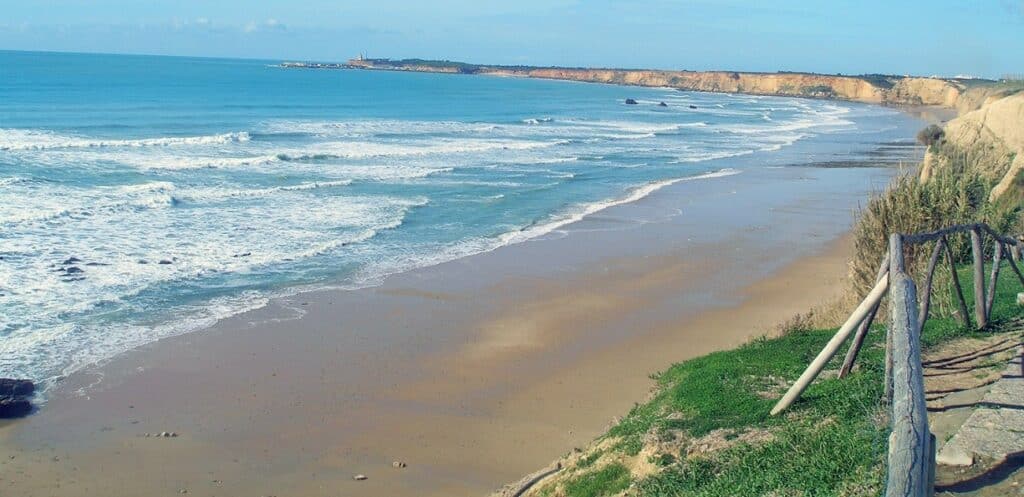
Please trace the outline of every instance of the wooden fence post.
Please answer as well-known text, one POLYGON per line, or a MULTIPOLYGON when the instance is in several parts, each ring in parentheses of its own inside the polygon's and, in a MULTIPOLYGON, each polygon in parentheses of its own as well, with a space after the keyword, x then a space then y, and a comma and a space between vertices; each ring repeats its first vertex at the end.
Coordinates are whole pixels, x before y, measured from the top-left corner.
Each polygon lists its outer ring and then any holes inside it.
POLYGON ((896 270, 891 273, 890 300, 890 327, 893 338, 893 393, 891 410, 892 430, 889 447, 886 497, 923 497, 929 494, 928 483, 932 470, 928 453, 931 448, 920 351, 920 339, 916 336, 918 307, 915 284, 904 272, 896 270))
POLYGON ((991 274, 987 291, 987 296, 985 304, 986 317, 986 321, 991 320, 991 314, 995 296, 998 279, 1001 267, 1003 252, 1003 245, 1001 241, 995 239, 994 244, 993 266, 991 270, 991 274))
MULTIPOLYGON (((891 403, 893 395, 893 355, 894 339, 891 325, 887 330, 885 352, 885 361, 884 388, 883 401, 891 403)), ((889 263, 890 275, 897 273, 905 273, 905 264, 903 248, 903 235, 896 233, 890 235, 889 245, 890 265, 889 263)), ((891 296, 889 301, 892 302, 891 296)))
POLYGON ((976 328, 980 330, 987 326, 987 318, 985 310, 986 296, 985 297, 984 258, 983 247, 980 228, 977 226, 973 226, 970 232, 972 247, 974 270, 973 276, 974 284, 975 318, 976 328))
MULTIPOLYGON (((844 359, 844 362, 838 374, 838 378, 844 378, 850 373, 872 323, 879 309, 881 301, 878 302, 860 324, 844 359)), ((890 258, 888 253, 886 253, 876 275, 876 284, 887 273, 890 262, 890 258)))
POLYGON ((917 333, 920 334, 928 317, 930 306, 930 297, 935 269, 943 246, 943 241, 940 237, 935 243, 930 259, 925 278, 921 300, 917 333))
POLYGON ((965 328, 970 327, 969 312, 959 279, 955 257, 951 248, 945 238, 943 238, 948 260, 950 265, 951 274, 951 278, 958 300, 959 308, 958 312, 962 323, 965 328))
POLYGON ((886 290, 889 281, 888 274, 876 283, 873 289, 816 357, 804 372, 771 411, 771 415, 776 415, 789 407, 806 389, 810 384, 820 373, 825 366, 835 355, 842 344, 849 336, 857 325, 863 320, 874 306, 880 301, 886 290))
MULTIPOLYGON (((1015 261, 1012 256, 1007 259, 1009 265, 1014 272, 1017 276, 1022 285, 1024 285, 1024 274, 1022 274, 1020 270, 1017 266, 1015 261)), ((1012 247, 1011 250, 1015 250, 1012 247)))

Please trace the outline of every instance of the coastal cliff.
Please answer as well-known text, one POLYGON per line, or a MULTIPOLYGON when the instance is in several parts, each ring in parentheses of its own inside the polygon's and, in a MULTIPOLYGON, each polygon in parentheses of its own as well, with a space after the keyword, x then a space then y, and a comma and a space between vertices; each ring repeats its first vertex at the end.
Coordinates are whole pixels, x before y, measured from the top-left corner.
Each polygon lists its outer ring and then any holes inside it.
POLYGON ((1021 172, 1024 168, 1024 92, 1000 98, 994 98, 991 94, 985 97, 980 108, 965 113, 946 124, 943 145, 930 147, 920 172, 922 182, 930 179, 938 169, 949 166, 954 154, 969 151, 976 156, 976 163, 987 165, 980 173, 997 183, 990 192, 990 200, 997 200, 1012 191, 1019 195, 1020 188, 1011 188, 1020 184, 1021 172))
POLYGON ((478 65, 446 61, 367 59, 348 60, 348 67, 373 70, 451 73, 535 78, 652 87, 668 87, 682 90, 815 98, 828 98, 889 105, 928 105, 955 107, 961 106, 961 97, 969 91, 965 80, 881 75, 852 76, 786 72, 766 73, 719 71, 682 71, 619 69, 606 69, 478 65))

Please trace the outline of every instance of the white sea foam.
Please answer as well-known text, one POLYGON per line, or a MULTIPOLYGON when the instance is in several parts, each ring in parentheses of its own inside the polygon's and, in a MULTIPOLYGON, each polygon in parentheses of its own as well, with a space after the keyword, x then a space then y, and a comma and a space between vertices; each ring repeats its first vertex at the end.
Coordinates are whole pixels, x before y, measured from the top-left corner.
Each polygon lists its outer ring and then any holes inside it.
POLYGON ((441 139, 418 142, 390 143, 353 141, 349 142, 324 142, 301 147, 284 147, 257 155, 238 157, 210 157, 183 155, 141 154, 120 152, 108 152, 98 156, 94 154, 87 158, 94 161, 104 161, 121 163, 142 169, 164 169, 168 170, 263 168, 284 163, 299 163, 333 161, 471 154, 500 151, 541 149, 566 144, 567 140, 517 140, 495 139, 441 139))
POLYGON ((330 180, 302 183, 294 185, 260 188, 241 189, 233 188, 193 188, 179 194, 174 195, 174 200, 188 202, 198 202, 221 201, 236 198, 259 198, 286 192, 303 192, 326 188, 333 188, 352 185, 352 179, 344 180, 330 180))
POLYGON ((250 141, 250 135, 246 132, 239 132, 202 136, 178 137, 165 137, 134 139, 105 139, 78 137, 58 134, 50 131, 41 130, 0 129, 0 151, 21 151, 59 149, 92 148, 125 147, 156 147, 212 145, 250 141))
POLYGON ((170 206, 173 202, 172 194, 175 185, 167 182, 152 182, 140 184, 112 187, 97 187, 90 190, 62 188, 48 195, 40 194, 25 194, 18 203, 9 202, 0 204, 0 225, 12 226, 27 223, 43 223, 57 220, 61 218, 71 218, 91 216, 118 211, 161 208, 170 206))
POLYGON ((325 138, 364 138, 385 135, 457 135, 491 133, 502 126, 496 123, 482 123, 451 121, 410 121, 385 119, 383 120, 320 121, 275 120, 262 123, 256 131, 262 134, 302 134, 325 138))
POLYGON ((18 184, 19 183, 24 183, 30 181, 28 178, 16 177, 9 177, 7 178, 0 178, 0 187, 18 184))
MULTIPOLYGON (((38 226, 22 224, 7 230, 12 239, 3 246, 8 264, 0 264, 0 293, 6 301, 0 308, 0 330, 5 331, 5 340, 0 341, 0 372, 26 374, 41 379, 58 371, 67 372, 167 335, 204 325, 229 313, 225 309, 199 312, 207 317, 188 325, 126 325, 115 330, 92 330, 91 321, 75 319, 109 306, 117 306, 163 285, 181 284, 222 275, 244 275, 291 261, 305 261, 370 240, 383 231, 400 227, 409 210, 427 205, 429 200, 421 197, 403 198, 304 195, 323 187, 323 183, 286 186, 273 192, 287 194, 274 201, 235 207, 171 209, 157 216, 135 209, 104 209, 93 206, 88 215, 66 214, 61 220, 38 226)), ((188 189, 156 183, 104 188, 104 193, 78 197, 76 202, 106 199, 111 206, 160 191, 188 195, 188 189)), ((226 306, 235 310, 252 307, 236 302, 226 306)), ((226 190, 218 195, 236 195, 247 190, 226 190)), ((197 309, 206 309, 206 304, 196 303, 197 309)), ((195 321, 195 315, 184 320, 195 321)))
POLYGON ((581 220, 588 216, 615 206, 636 202, 663 188, 680 182, 719 178, 740 174, 741 171, 730 168, 726 168, 717 171, 693 176, 677 178, 653 182, 634 188, 624 196, 611 200, 580 205, 574 207, 542 223, 504 234, 499 238, 501 246, 518 243, 543 236, 567 225, 581 220))

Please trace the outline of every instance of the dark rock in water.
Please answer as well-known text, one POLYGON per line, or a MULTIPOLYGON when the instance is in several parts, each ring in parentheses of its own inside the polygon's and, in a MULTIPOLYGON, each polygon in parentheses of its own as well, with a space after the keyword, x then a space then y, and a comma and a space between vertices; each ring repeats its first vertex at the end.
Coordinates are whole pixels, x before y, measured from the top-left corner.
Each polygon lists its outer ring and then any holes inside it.
POLYGON ((164 259, 165 260, 160 260, 158 264, 163 265, 168 265, 172 264, 172 261, 164 259))
POLYGON ((68 274, 73 274, 81 273, 85 272, 81 269, 75 266, 71 266, 64 269, 64 272, 68 274))
POLYGON ((625 101, 625 104, 630 105, 637 105, 638 103, 635 99, 629 98, 628 97, 625 101))
POLYGON ((689 108, 692 109, 696 109, 699 108, 695 105, 689 105, 689 108))
POLYGON ((17 396, 0 396, 0 419, 5 419, 22 417, 30 413, 32 409, 30 401, 23 397, 17 396))
POLYGON ((34 384, 31 380, 23 379, 0 378, 0 395, 7 396, 23 396, 32 395, 35 390, 34 384))
POLYGON ((658 106, 661 107, 668 107, 668 105, 664 102, 659 102, 658 106))
POLYGON ((79 258, 75 257, 72 256, 61 263, 61 265, 65 265, 65 266, 74 264, 82 262, 79 258))

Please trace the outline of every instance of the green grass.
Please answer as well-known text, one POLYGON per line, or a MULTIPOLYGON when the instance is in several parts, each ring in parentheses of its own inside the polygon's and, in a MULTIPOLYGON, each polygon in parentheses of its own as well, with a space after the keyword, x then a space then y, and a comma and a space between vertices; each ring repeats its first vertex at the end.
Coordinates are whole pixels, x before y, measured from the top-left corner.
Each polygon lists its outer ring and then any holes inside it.
POLYGON ((584 468, 592 466, 603 454, 603 451, 595 451, 583 457, 578 460, 576 466, 579 468, 584 468))
MULTIPOLYGON (((666 496, 800 495, 805 496, 878 495, 884 483, 884 462, 888 433, 883 397, 884 359, 882 326, 876 325, 868 337, 854 372, 843 381, 827 374, 817 380, 785 415, 770 418, 769 411, 786 387, 797 378, 836 330, 794 331, 780 338, 759 339, 734 350, 715 353, 675 365, 657 376, 658 391, 650 401, 637 406, 607 434, 621 441, 611 450, 634 456, 642 449, 645 437, 683 432, 690 437, 699 437, 721 428, 739 431, 768 430, 774 439, 755 445, 741 443, 709 455, 687 458, 685 454, 671 454, 659 473, 635 483, 638 496, 666 496)), ((929 320, 922 335, 922 344, 927 349, 952 339, 1009 330, 1012 320, 1021 313, 1014 300, 1021 285, 1010 268, 1004 268, 1000 277, 990 331, 980 332, 964 329, 951 318, 929 320)), ((564 487, 567 497, 611 495, 628 487, 630 477, 614 464, 571 480, 564 487)), ((827 368, 837 370, 845 354, 843 349, 827 368)), ((961 281, 970 283, 970 267, 961 268, 961 281)))
POLYGON ((581 475, 565 483, 565 494, 572 497, 601 497, 614 495, 624 490, 630 485, 631 481, 629 470, 621 464, 614 463, 606 466, 598 470, 581 475))

